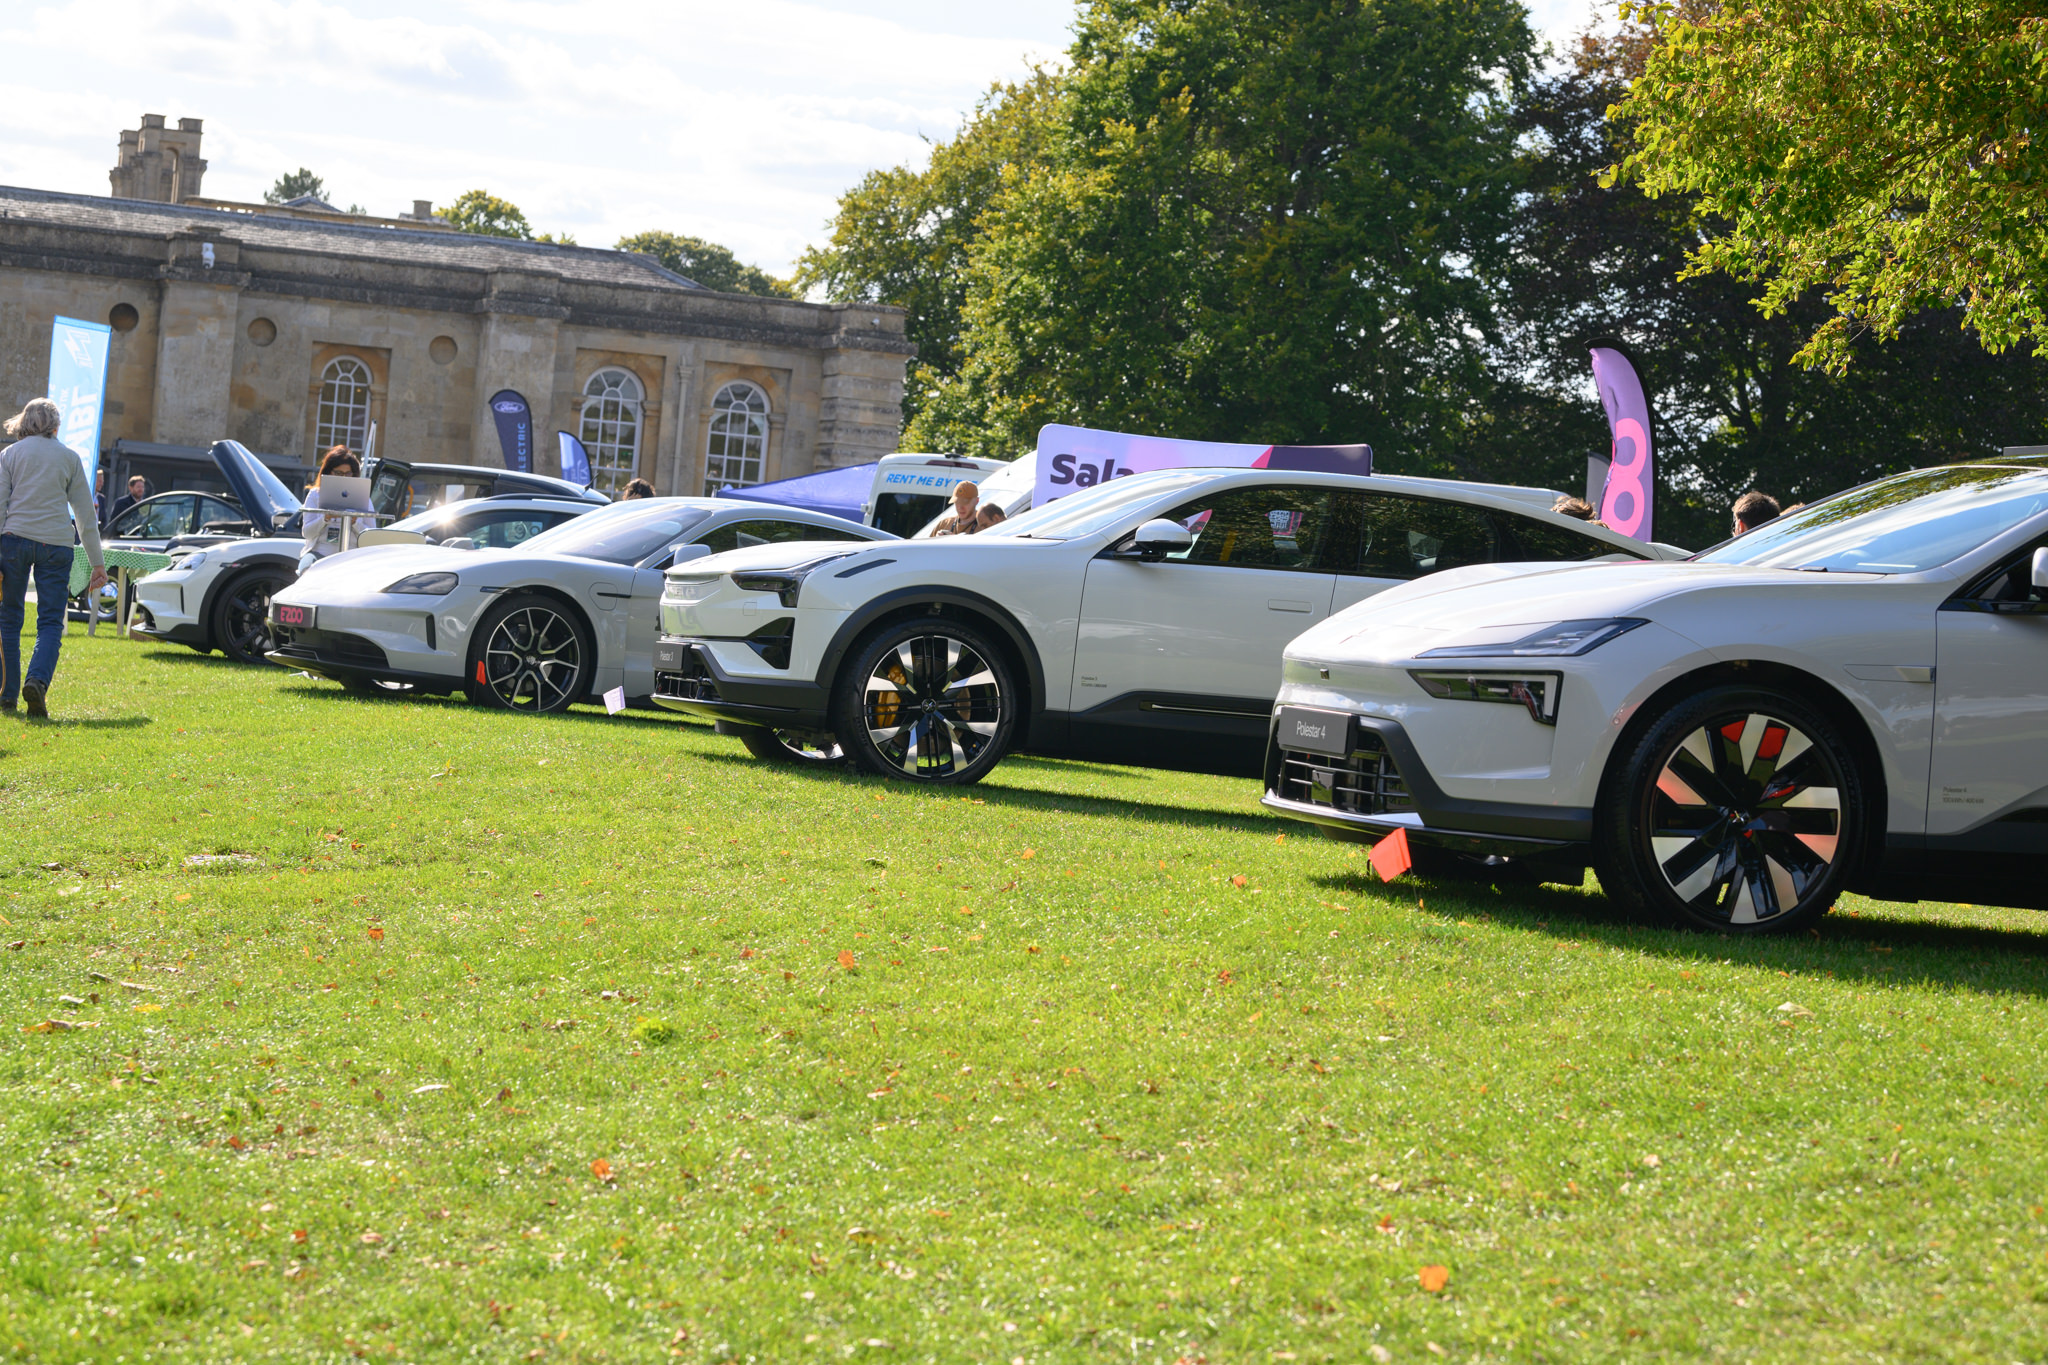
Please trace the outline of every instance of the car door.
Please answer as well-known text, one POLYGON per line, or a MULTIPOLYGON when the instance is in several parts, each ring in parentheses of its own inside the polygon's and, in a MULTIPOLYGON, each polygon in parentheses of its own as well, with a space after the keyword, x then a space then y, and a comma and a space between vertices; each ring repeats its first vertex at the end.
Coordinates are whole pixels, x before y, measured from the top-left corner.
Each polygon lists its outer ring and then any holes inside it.
POLYGON ((1076 753, 1169 766, 1256 770, 1271 706, 1280 684, 1282 650, 1292 639, 1329 614, 1336 577, 1328 562, 1345 548, 1337 494, 1327 487, 1277 482, 1224 488, 1198 496, 1164 514, 1195 534, 1191 548, 1150 562, 1114 545, 1088 563, 1084 580, 1073 679, 1073 740, 1076 753))
POLYGON ((2033 542, 1947 601, 1935 614, 1934 735, 1928 789, 1926 828, 1930 853, 1968 855, 1971 874, 1985 876, 2038 875, 2048 867, 2033 861, 2048 856, 2048 594, 2031 586, 2031 558, 2046 539, 2033 542))
POLYGON ((1345 492, 1338 494, 1337 526, 1344 544, 1332 544, 1330 562, 1338 569, 1331 612, 1338 612, 1398 584, 1447 569, 1491 562, 1499 557, 1500 537, 1494 518, 1484 509, 1452 501, 1376 492, 1345 492))
POLYGON ((415 508, 410 479, 413 467, 408 463, 387 458, 378 460, 371 475, 372 483, 370 498, 372 509, 393 520, 402 519, 425 507, 415 508))

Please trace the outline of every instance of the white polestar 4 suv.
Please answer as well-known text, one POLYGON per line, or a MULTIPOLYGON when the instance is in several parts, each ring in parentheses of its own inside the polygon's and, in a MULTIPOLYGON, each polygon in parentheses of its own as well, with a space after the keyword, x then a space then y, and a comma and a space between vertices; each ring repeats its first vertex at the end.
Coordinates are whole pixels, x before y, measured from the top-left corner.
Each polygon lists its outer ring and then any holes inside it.
POLYGON ((1304 629, 1382 590, 1459 565, 1536 560, 1638 559, 1672 553, 1548 512, 1555 492, 1434 480, 1276 471, 1200 469, 1132 475, 1033 510, 980 535, 862 545, 761 547, 679 566, 668 573, 655 663, 657 704, 725 723, 765 758, 853 759, 872 771, 921 782, 973 782, 1011 750, 1257 776, 1284 646, 1304 629))
POLYGON ((2048 471, 1981 463, 1922 470, 1878 481, 1799 510, 1684 562, 1563 566, 1533 572, 1478 566, 1409 585, 1307 631, 1288 648, 1268 759, 1266 806, 1363 839, 1403 830, 1418 854, 1521 864, 1577 882, 1590 861, 1608 894, 1641 915, 1735 933, 1794 929, 1826 911, 1845 888, 1885 900, 1935 899, 2048 908, 2048 497, 2048 471))

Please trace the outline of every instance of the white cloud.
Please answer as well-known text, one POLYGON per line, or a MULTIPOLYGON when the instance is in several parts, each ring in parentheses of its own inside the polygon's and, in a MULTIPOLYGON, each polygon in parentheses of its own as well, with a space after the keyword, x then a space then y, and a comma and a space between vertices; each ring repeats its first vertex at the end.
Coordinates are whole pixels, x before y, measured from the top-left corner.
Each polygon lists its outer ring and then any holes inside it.
POLYGON ((968 7, 920 0, 757 0, 743 7, 703 0, 609 0, 605 4, 462 0, 419 6, 388 0, 59 0, 0 16, 0 49, 38 56, 9 70, 9 134, 0 144, 0 183, 103 194, 119 133, 145 111, 206 119, 207 194, 253 200, 281 173, 305 165, 323 175, 334 200, 387 214, 482 186, 521 205, 535 225, 603 246, 624 233, 660 226, 711 238, 774 271, 786 270, 804 244, 817 239, 839 193, 872 168, 923 160, 927 138, 948 136, 989 83, 1022 75, 1030 62, 1056 60, 1072 13, 1069 0, 968 7))

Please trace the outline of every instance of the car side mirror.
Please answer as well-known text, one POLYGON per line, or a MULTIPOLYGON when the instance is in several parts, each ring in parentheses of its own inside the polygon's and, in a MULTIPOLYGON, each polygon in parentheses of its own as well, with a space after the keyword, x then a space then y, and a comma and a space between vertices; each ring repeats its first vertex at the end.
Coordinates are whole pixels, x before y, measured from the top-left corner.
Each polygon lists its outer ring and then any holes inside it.
POLYGON ((2032 558, 2030 572, 2031 586, 2037 589, 2048 589, 2048 545, 2034 550, 2032 558))
POLYGON ((469 551, 475 551, 478 547, 476 541, 469 537, 454 537, 441 541, 441 547, 446 548, 469 551))
POLYGON ((684 544, 676 547, 670 562, 671 567, 708 556, 714 552, 710 546, 702 544, 684 544))
POLYGON ((1135 532, 1133 545, 1140 559, 1148 561, 1159 561, 1171 553, 1186 551, 1194 545, 1194 538, 1187 528, 1170 519, 1159 518, 1143 523, 1135 532))

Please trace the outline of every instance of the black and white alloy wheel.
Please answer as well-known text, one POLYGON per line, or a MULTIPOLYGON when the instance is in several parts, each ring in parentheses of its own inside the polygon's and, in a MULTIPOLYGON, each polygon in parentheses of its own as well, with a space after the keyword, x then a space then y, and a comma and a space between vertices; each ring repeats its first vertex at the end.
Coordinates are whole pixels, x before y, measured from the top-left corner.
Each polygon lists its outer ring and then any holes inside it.
POLYGON ((1628 758, 1625 773, 1602 810, 1595 853, 1603 887, 1658 917, 1730 933, 1778 932, 1806 923, 1832 906, 1864 835, 1863 791, 1856 764, 1829 721, 1795 697, 1761 689, 1720 688, 1682 703, 1652 726, 1628 758))
POLYGON ((470 651, 467 690, 472 701, 508 710, 536 713, 560 712, 585 695, 594 663, 594 648, 581 624, 568 609, 550 598, 529 592, 496 605, 480 622, 470 651))
POLYGON ((900 623, 870 638, 854 650, 841 674, 836 706, 840 740, 864 768, 896 778, 938 784, 970 783, 982 777, 1007 751, 1014 729, 1017 698, 1009 665, 998 648, 976 628, 951 621, 921 620, 900 623))
POLYGON ((268 621, 270 597, 290 581, 290 573, 280 570, 258 569, 241 575, 220 588, 213 610, 212 631, 213 641, 227 657, 241 663, 261 665, 267 663, 265 656, 273 646, 268 621))

